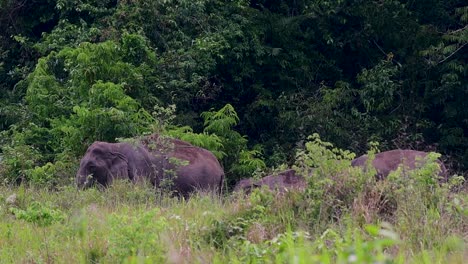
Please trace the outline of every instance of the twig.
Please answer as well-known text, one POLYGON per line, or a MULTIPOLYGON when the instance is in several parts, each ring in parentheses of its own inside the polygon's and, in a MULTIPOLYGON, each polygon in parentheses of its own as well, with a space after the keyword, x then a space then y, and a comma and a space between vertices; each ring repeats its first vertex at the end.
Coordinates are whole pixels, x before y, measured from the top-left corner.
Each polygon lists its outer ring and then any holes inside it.
POLYGON ((452 34, 457 33, 464 30, 468 28, 468 25, 466 25, 465 27, 449 32, 448 33, 448 34, 452 34))

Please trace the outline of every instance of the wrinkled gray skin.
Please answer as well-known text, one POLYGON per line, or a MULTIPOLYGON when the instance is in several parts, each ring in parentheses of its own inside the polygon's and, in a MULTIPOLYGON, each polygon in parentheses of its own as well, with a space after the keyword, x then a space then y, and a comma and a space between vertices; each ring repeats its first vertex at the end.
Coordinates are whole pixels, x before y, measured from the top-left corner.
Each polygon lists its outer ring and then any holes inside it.
POLYGON ((267 186, 270 190, 274 190, 280 193, 283 193, 289 190, 304 190, 307 184, 305 180, 302 176, 296 174, 295 170, 290 169, 279 173, 267 176, 266 176, 257 181, 250 179, 243 179, 238 182, 234 188, 234 192, 242 191, 248 194, 255 188, 260 188, 263 186, 267 186))
POLYGON ((215 156, 207 150, 190 145, 189 143, 178 140, 171 140, 173 144, 170 151, 160 152, 156 150, 149 151, 148 149, 140 144, 120 143, 95 142, 89 147, 81 161, 79 170, 77 171, 76 181, 79 188, 87 188, 97 183, 106 186, 110 185, 115 179, 128 179, 134 182, 138 182, 148 180, 155 186, 159 186, 162 179, 171 178, 173 182, 173 190, 187 198, 192 191, 201 190, 221 191, 222 184, 224 176, 224 171, 215 156), (177 159, 175 163, 173 158, 177 159))
MULTIPOLYGON (((377 178, 382 179, 386 178, 390 172, 397 170, 402 163, 406 169, 414 169, 420 167, 424 164, 424 159, 428 153, 420 151, 410 150, 405 150, 397 149, 379 153, 375 155, 375 159, 373 160, 372 164, 377 171, 377 178)), ((367 155, 362 155, 352 161, 351 165, 365 168, 367 160, 367 155)), ((446 181, 448 176, 447 170, 444 164, 439 160, 436 161, 440 166, 440 170, 439 175, 442 181, 446 181)))

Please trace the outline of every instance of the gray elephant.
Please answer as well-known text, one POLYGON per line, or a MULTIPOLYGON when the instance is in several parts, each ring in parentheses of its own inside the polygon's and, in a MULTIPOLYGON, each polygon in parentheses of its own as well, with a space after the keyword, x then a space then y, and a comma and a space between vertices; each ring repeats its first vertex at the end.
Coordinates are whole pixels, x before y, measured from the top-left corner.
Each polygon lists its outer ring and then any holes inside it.
POLYGON ((80 163, 80 167, 76 176, 76 181, 79 188, 85 188, 97 183, 104 186, 108 186, 116 179, 128 179, 134 182, 149 180, 153 185, 159 187, 168 183, 172 190, 186 197, 195 190, 204 190, 221 191, 224 177, 224 171, 217 159, 210 151, 194 146, 189 143, 179 140, 152 135, 138 139, 132 143, 110 143, 97 141, 90 145, 80 163))
POLYGON ((263 186, 267 186, 269 190, 274 190, 280 193, 283 193, 289 190, 304 190, 307 185, 306 180, 301 176, 296 174, 296 171, 292 169, 288 169, 288 170, 275 174, 263 177, 259 180, 255 181, 252 179, 243 179, 238 182, 234 188, 234 192, 242 191, 248 194, 255 188, 260 188, 263 186))
MULTIPOLYGON (((377 178, 382 179, 386 178, 390 172, 397 170, 400 165, 404 165, 404 168, 410 169, 414 169, 422 166, 428 153, 422 151, 408 150, 396 149, 393 150, 382 152, 375 155, 375 158, 372 163, 373 167, 377 170, 377 178)), ((367 162, 367 155, 362 155, 352 161, 351 165, 354 166, 365 167, 367 162)), ((447 170, 444 164, 439 160, 437 160, 438 165, 439 163, 440 169, 439 174, 441 181, 446 181, 448 176, 447 170)))

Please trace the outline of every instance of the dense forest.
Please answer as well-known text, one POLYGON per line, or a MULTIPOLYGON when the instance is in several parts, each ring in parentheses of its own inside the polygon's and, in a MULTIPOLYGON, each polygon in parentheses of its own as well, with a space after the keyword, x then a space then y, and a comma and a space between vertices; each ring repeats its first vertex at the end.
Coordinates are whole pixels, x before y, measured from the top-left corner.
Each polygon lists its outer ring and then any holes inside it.
POLYGON ((465 171, 468 167, 468 46, 468 8, 463 0, 437 0, 417 1, 395 0, 319 0, 276 1, 212 0, 189 1, 183 0, 141 1, 50 0, 44 1, 7 0, 0 3, 0 132, 2 181, 9 183, 29 180, 46 183, 68 182, 66 178, 76 170, 77 160, 94 140, 112 141, 146 133, 159 132, 179 137, 211 150, 221 158, 230 179, 251 175, 256 169, 292 163, 296 149, 302 148, 308 136, 315 133, 339 147, 361 154, 369 150, 369 142, 379 142, 381 150, 403 148, 441 152, 453 171, 465 171))

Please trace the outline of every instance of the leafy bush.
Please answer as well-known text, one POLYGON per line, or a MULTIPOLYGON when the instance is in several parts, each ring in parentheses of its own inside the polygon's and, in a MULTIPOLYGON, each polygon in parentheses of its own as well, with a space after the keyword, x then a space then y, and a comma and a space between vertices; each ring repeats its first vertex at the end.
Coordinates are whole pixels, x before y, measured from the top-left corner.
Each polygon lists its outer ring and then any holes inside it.
POLYGON ((232 128, 239 123, 239 119, 234 109, 230 104, 226 104, 224 107, 217 111, 213 111, 203 112, 201 116, 204 118, 204 132, 218 135, 220 137, 224 152, 229 154, 223 162, 229 173, 235 174, 233 178, 237 178, 249 176, 257 169, 264 169, 265 165, 261 158, 261 151, 257 149, 251 150, 247 149, 247 139, 232 128))
POLYGON ((193 144, 207 149, 213 152, 217 158, 221 160, 227 175, 228 185, 232 185, 237 180, 243 177, 249 177, 257 170, 264 170, 266 166, 262 158, 262 152, 260 148, 249 149, 247 144, 248 142, 247 138, 232 128, 237 125, 239 121, 237 114, 232 105, 227 104, 218 111, 213 110, 200 114, 204 119, 204 128, 203 133, 198 134, 194 133, 192 129, 188 127, 179 127, 167 129, 168 134, 189 142, 193 144))
MULTIPOLYGON (((262 243, 252 243, 248 241, 241 242, 237 250, 231 251, 233 255, 229 257, 233 263, 289 263, 293 261, 297 263, 384 263, 391 262, 392 258, 384 251, 400 243, 398 236, 394 231, 391 226, 383 224, 379 226, 372 225, 366 226, 366 232, 356 229, 349 228, 347 232, 343 235, 336 232, 332 229, 328 229, 314 240, 308 232, 300 231, 289 231, 279 234, 273 238, 262 243)), ((215 261, 215 263, 221 263, 221 261, 215 261)))
POLYGON ((107 141, 114 141, 116 137, 121 136, 136 135, 146 130, 147 131, 152 119, 150 115, 144 110, 138 108, 138 104, 132 99, 124 94, 122 87, 111 83, 101 83, 99 82, 92 86, 90 93, 96 92, 96 96, 90 100, 88 107, 82 106, 77 106, 73 108, 73 113, 67 118, 61 118, 52 121, 52 132, 56 138, 61 138, 60 146, 74 153, 82 153, 85 146, 83 143, 100 139, 107 141))
POLYGON ((49 182, 57 172, 50 163, 67 163, 74 157, 83 153, 87 146, 96 140, 113 141, 118 137, 129 137, 149 131, 154 119, 141 105, 153 101, 155 97, 148 94, 148 88, 143 79, 153 73, 148 66, 155 63, 155 58, 146 45, 144 38, 138 35, 126 34, 120 42, 109 41, 95 44, 85 42, 76 47, 67 47, 39 59, 35 69, 26 80, 28 85, 26 98, 28 114, 23 122, 11 128, 7 136, 11 139, 3 146, 6 156, 2 162, 5 168, 4 176, 10 183, 21 179, 44 183, 49 182), (33 169, 36 165, 43 168, 33 169), (20 158, 25 161, 18 162, 20 158))
MULTIPOLYGON (((440 183, 439 174, 439 165, 436 161, 441 155, 430 153, 425 159, 424 166, 411 170, 401 167, 392 173, 384 180, 379 180, 375 177, 376 172, 371 165, 365 170, 350 167, 350 162, 354 154, 333 147, 331 143, 322 141, 318 135, 313 135, 305 145, 305 149, 298 152, 295 168, 299 173, 305 176, 309 186, 303 195, 303 201, 296 204, 300 213, 306 222, 315 219, 308 224, 321 230, 323 224, 340 220, 344 216, 351 215, 358 224, 371 224, 381 219, 394 223, 398 222, 409 228, 418 224, 412 221, 417 219, 416 215, 425 216, 424 221, 436 222, 441 218, 459 219, 464 217, 460 214, 455 217, 449 217, 453 213, 448 212, 446 206, 455 202, 450 190, 456 189, 463 185, 463 177, 453 177, 450 183, 440 183)), ((407 233, 410 229, 406 230, 401 235, 411 235, 415 240, 422 231, 407 233)), ((375 144, 373 148, 368 154, 367 162, 371 164, 375 151, 375 144)), ((444 233, 451 233, 450 229, 438 230, 444 233)), ((454 226, 460 227, 457 221, 454 226)))
POLYGON ((48 162, 43 166, 39 166, 27 171, 26 172, 27 177, 32 184, 39 185, 48 185, 54 181, 56 174, 57 173, 56 168, 52 163, 48 162))
POLYGON ((347 212, 352 206, 354 201, 369 185, 373 187, 375 180, 370 169, 370 173, 359 173, 359 169, 350 168, 351 162, 355 155, 349 151, 342 150, 334 147, 332 143, 321 140, 318 134, 313 134, 305 145, 305 149, 298 151, 294 168, 298 171, 298 173, 305 176, 308 183, 308 187, 305 193, 303 208, 300 209, 308 218, 327 222, 331 219, 336 219, 347 212))
POLYGON ((232 244, 241 241, 247 240, 247 232, 250 227, 256 223, 261 222, 267 215, 267 206, 258 202, 256 204, 252 204, 245 209, 221 219, 214 219, 210 229, 204 236, 205 240, 216 247, 221 248, 232 246, 232 244))
POLYGON ((11 213, 15 215, 17 219, 21 219, 41 226, 48 226, 54 223, 62 221, 66 218, 65 214, 59 210, 51 208, 38 202, 34 202, 28 206, 26 210, 19 209, 14 207, 10 208, 11 213))
POLYGON ((197 133, 193 132, 193 129, 187 126, 182 127, 171 127, 166 133, 171 136, 180 139, 184 141, 189 142, 194 145, 210 150, 220 161, 228 155, 228 154, 222 151, 223 149, 222 139, 218 135, 214 134, 202 133, 197 133))
POLYGON ((17 184, 26 181, 30 180, 29 175, 27 172, 34 169, 35 166, 39 165, 42 157, 40 153, 33 146, 27 145, 20 141, 16 141, 17 143, 3 148, 3 156, 0 167, 0 175, 2 176, 1 183, 4 184, 17 184))
POLYGON ((421 167, 417 169, 408 171, 401 168, 388 176, 388 185, 385 191, 385 196, 387 200, 394 200, 396 207, 394 218, 392 221, 398 223, 402 236, 408 240, 419 241, 421 247, 424 248, 435 243, 439 243, 443 241, 436 242, 436 237, 449 234, 462 227, 459 222, 467 217, 462 211, 452 210, 457 207, 457 198, 460 194, 452 193, 450 190, 460 188, 464 183, 464 178, 459 176, 453 176, 449 182, 440 184, 439 173, 439 166, 436 161, 441 154, 431 153, 426 158, 427 162, 421 167), (430 225, 434 228, 433 233, 429 234, 425 232, 424 225, 430 225))
MULTIPOLYGON (((133 35, 127 35, 123 39, 124 44, 108 41, 100 44, 82 43, 78 48, 66 48, 57 53, 53 52, 45 58, 40 59, 36 68, 29 78, 28 92, 26 97, 29 109, 35 114, 33 121, 41 127, 50 128, 50 143, 56 152, 67 150, 76 153, 81 153, 84 147, 96 139, 112 141, 119 136, 132 136, 147 130, 149 124, 152 120, 150 115, 144 110, 136 99, 129 96, 136 85, 143 85, 141 80, 142 74, 150 74, 139 67, 143 60, 136 65, 124 61, 132 58, 124 51, 130 48, 126 40, 139 38, 133 35), (121 47, 125 44, 125 49, 121 47)), ((143 93, 146 87, 142 86, 138 93, 143 93)), ((149 51, 146 56, 151 59, 149 51)))

